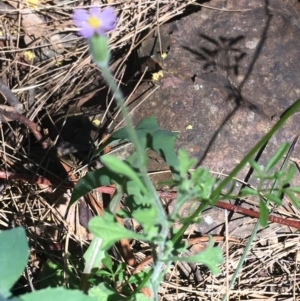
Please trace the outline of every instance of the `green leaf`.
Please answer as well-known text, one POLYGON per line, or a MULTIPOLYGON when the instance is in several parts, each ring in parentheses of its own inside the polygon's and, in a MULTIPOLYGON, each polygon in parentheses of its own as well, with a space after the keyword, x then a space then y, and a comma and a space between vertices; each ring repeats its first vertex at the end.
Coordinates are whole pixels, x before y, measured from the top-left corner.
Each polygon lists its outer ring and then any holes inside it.
POLYGON ((250 187, 246 187, 242 189, 241 194, 243 196, 248 195, 252 195, 256 196, 259 195, 259 192, 256 190, 250 187))
POLYGON ((292 190, 293 189, 286 189, 285 192, 286 194, 290 199, 295 207, 299 210, 300 210, 300 204, 298 199, 294 194, 292 190))
POLYGON ((222 251, 219 247, 213 247, 213 241, 210 237, 209 243, 206 249, 198 254, 192 256, 186 257, 172 257, 167 259, 167 260, 187 262, 201 263, 205 265, 211 270, 213 274, 220 274, 220 269, 216 266, 223 263, 224 261, 222 251))
POLYGON ((108 168, 104 167, 103 168, 89 172, 83 177, 79 180, 73 191, 69 206, 67 207, 69 207, 73 204, 81 197, 87 194, 94 189, 101 186, 106 186, 111 184, 112 183, 112 179, 116 179, 116 175, 111 172, 108 168))
MULTIPOLYGON (((176 169, 181 177, 185 177, 190 168, 196 163, 196 159, 194 158, 190 159, 187 152, 185 150, 181 149, 179 149, 178 154, 178 159, 179 163, 176 169)), ((197 171, 193 172, 194 173, 197 171)))
MULTIPOLYGON (((126 127, 122 127, 124 128, 119 129, 108 138, 105 143, 101 145, 99 149, 95 152, 94 156, 96 156, 100 154, 104 149, 106 147, 109 145, 115 144, 121 141, 130 141, 130 136, 126 127)), ((140 123, 136 126, 135 130, 147 130, 148 127, 149 129, 151 125, 153 126, 153 130, 157 130, 160 129, 157 123, 153 122, 154 117, 150 117, 148 118, 142 119, 140 123)), ((142 132, 140 132, 138 136, 139 139, 142 133, 142 132)))
POLYGON ((129 279, 127 281, 128 284, 134 284, 139 285, 148 275, 150 268, 144 268, 143 271, 140 271, 137 273, 130 275, 129 279))
POLYGON ((121 295, 114 291, 105 284, 104 283, 100 283, 99 285, 94 287, 89 290, 89 295, 99 301, 103 301, 107 300, 112 301, 121 301, 126 300, 126 298, 121 296, 121 295))
POLYGON ((158 130, 152 134, 152 145, 150 138, 148 141, 147 146, 159 154, 164 160, 168 165, 173 173, 174 179, 176 180, 178 176, 175 171, 175 169, 178 165, 178 160, 177 156, 175 152, 175 142, 177 135, 177 133, 160 130, 158 130))
POLYGON ((263 227, 267 226, 268 220, 268 216, 269 212, 268 208, 263 200, 260 200, 259 204, 260 218, 260 223, 263 227))
POLYGON ((109 203, 109 210, 112 214, 116 214, 117 210, 118 212, 119 205, 124 194, 123 189, 121 184, 116 183, 116 188, 113 196, 112 197, 110 202, 109 203))
POLYGON ((198 198, 203 199, 208 199, 212 192, 215 185, 216 181, 215 177, 212 177, 209 171, 209 170, 202 168, 197 168, 194 173, 193 171, 191 174, 191 179, 193 184, 201 189, 201 191, 198 195, 198 198))
POLYGON ((117 277, 118 278, 118 282, 122 284, 124 280, 125 276, 125 272, 124 271, 126 270, 126 266, 125 263, 120 263, 118 266, 116 271, 115 274, 117 277))
POLYGON ((283 114, 279 120, 265 136, 259 141, 257 143, 248 153, 236 167, 231 171, 229 175, 222 180, 217 187, 213 192, 211 196, 212 200, 216 203, 218 198, 222 191, 227 185, 238 173, 255 155, 269 140, 282 126, 287 120, 288 119, 299 110, 300 106, 300 99, 298 99, 293 105, 289 107, 287 111, 283 114))
POLYGON ((296 172, 296 168, 294 164, 290 164, 285 175, 281 180, 282 186, 286 186, 285 185, 290 183, 292 179, 293 179, 296 172))
POLYGON ((155 222, 157 218, 157 209, 152 206, 141 209, 135 209, 132 214, 134 219, 141 225, 142 225, 144 231, 144 235, 148 238, 146 239, 150 241, 152 240, 157 236, 159 231, 158 227, 155 222))
POLYGON ((106 155, 101 158, 102 163, 109 169, 114 173, 117 174, 123 175, 134 181, 136 185, 140 188, 143 193, 147 194, 148 191, 136 172, 128 165, 125 162, 114 156, 108 155, 106 155))
POLYGON ((267 164, 265 168, 265 171, 268 172, 282 159, 284 155, 287 151, 289 147, 289 144, 286 142, 282 144, 281 145, 276 152, 271 158, 267 164))
POLYGON ((273 193, 269 193, 263 196, 265 197, 265 198, 274 203, 277 205, 281 205, 282 203, 282 202, 281 198, 273 193))
POLYGON ((150 301, 154 299, 150 299, 143 294, 139 293, 137 294, 136 295, 134 300, 137 301, 150 301))
POLYGON ((105 267, 112 273, 113 271, 113 263, 111 257, 111 255, 107 252, 105 252, 105 257, 102 262, 105 267))
MULTIPOLYGON (((146 148, 152 149, 160 155, 170 167, 172 171, 176 168, 178 164, 178 160, 175 151, 175 140, 178 134, 174 132, 166 131, 162 130, 158 124, 155 117, 144 118, 135 128, 139 140, 142 141, 146 138, 146 148)), ((130 137, 126 128, 122 128, 114 133, 96 152, 94 155, 95 156, 99 155, 104 148, 114 142, 122 140, 130 141, 130 137)), ((173 176, 176 178, 176 174, 173 176)))
POLYGON ((96 216, 92 218, 89 223, 89 227, 90 232, 103 240, 101 247, 102 250, 106 250, 110 247, 116 242, 124 238, 145 240, 145 235, 135 233, 125 228, 116 221, 115 220, 113 215, 106 211, 103 217, 96 216))
POLYGON ((254 169, 257 174, 255 175, 256 179, 257 177, 261 178, 263 176, 263 172, 262 168, 255 160, 251 159, 250 158, 249 163, 253 169, 254 169))
POLYGON ((287 189, 290 190, 297 194, 300 194, 300 186, 294 186, 290 188, 287 189))
POLYGON ((19 227, 8 230, 2 231, 0 233, 0 295, 6 298, 11 295, 10 290, 15 283, 20 277, 26 266, 29 255, 29 250, 25 231, 23 227, 19 227))
POLYGON ((136 209, 136 207, 138 207, 142 206, 143 208, 146 206, 151 206, 151 197, 149 193, 145 194, 142 194, 141 190, 139 188, 135 183, 134 181, 128 181, 125 186, 125 191, 128 196, 126 199, 126 204, 132 211, 136 209))
POLYGON ((110 279, 112 276, 112 272, 109 272, 105 270, 99 270, 95 272, 96 276, 101 277, 106 277, 110 279))
POLYGON ((67 258, 73 262, 68 264, 61 258, 54 261, 48 259, 43 265, 39 273, 37 281, 39 284, 39 289, 50 287, 68 286, 68 288, 75 289, 79 287, 79 280, 77 276, 75 271, 83 268, 82 262, 74 262, 72 258, 67 258), (65 282, 67 278, 67 283, 65 282))
POLYGON ((77 290, 64 289, 64 288, 59 287, 57 288, 50 288, 39 290, 19 296, 22 301, 76 301, 95 301, 95 299, 82 293, 81 291, 77 290))
POLYGON ((106 147, 110 145, 114 145, 121 141, 129 141, 129 135, 127 129, 124 127, 118 130, 114 133, 98 148, 93 155, 93 157, 100 155, 100 154, 106 147))

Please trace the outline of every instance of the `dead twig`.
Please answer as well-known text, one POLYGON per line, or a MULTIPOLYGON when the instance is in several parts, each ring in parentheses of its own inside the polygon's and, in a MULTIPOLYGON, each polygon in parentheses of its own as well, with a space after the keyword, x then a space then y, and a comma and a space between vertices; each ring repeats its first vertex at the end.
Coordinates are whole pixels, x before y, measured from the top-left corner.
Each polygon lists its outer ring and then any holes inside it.
POLYGON ((14 180, 18 180, 20 181, 32 183, 45 185, 52 186, 52 184, 47 178, 40 176, 36 176, 35 174, 34 179, 32 176, 21 174, 11 172, 7 171, 0 171, 0 177, 1 179, 14 180))
POLYGON ((37 140, 39 142, 40 142, 43 149, 47 149, 48 148, 48 144, 44 141, 43 142, 43 137, 39 131, 37 124, 32 121, 25 116, 21 114, 7 106, 2 105, 0 109, 0 119, 2 122, 17 121, 21 122, 23 124, 29 128, 37 140))

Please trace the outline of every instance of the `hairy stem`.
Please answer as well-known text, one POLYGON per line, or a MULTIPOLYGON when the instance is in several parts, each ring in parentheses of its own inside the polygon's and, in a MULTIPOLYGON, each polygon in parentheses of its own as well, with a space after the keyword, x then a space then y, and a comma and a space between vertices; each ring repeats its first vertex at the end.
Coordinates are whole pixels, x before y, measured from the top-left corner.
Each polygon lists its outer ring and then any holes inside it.
POLYGON ((108 66, 101 65, 100 68, 102 72, 102 75, 114 94, 114 97, 117 103, 120 108, 125 121, 125 125, 128 131, 131 141, 133 144, 137 153, 139 162, 139 169, 145 184, 151 196, 152 201, 157 210, 158 214, 156 221, 160 227, 159 239, 157 243, 157 260, 154 264, 153 271, 150 281, 153 296, 157 301, 158 295, 158 290, 159 282, 161 275, 161 271, 163 263, 161 259, 163 258, 165 247, 166 242, 168 238, 169 229, 168 228, 168 220, 166 214, 156 190, 149 178, 147 173, 146 162, 146 155, 145 151, 140 143, 136 133, 131 119, 129 115, 128 111, 124 103, 124 99, 122 94, 115 82, 109 70, 108 66))

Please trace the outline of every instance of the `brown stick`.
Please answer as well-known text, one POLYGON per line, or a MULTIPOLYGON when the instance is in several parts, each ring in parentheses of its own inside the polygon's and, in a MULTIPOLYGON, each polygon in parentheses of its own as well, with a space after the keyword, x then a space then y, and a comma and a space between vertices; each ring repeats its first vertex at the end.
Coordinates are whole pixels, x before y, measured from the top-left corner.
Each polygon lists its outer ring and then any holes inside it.
POLYGON ((38 132, 37 126, 35 123, 23 115, 20 114, 16 112, 16 116, 18 117, 18 120, 29 128, 37 140, 38 141, 40 142, 43 149, 47 149, 48 148, 48 144, 44 141, 43 142, 43 137, 39 131, 38 132))
MULTIPOLYGON (((259 218, 259 212, 249 209, 244 208, 240 206, 231 205, 231 204, 219 201, 218 201, 216 205, 218 207, 246 215, 252 217, 259 218)), ((283 219, 283 218, 272 215, 268 215, 268 220, 272 222, 280 224, 285 225, 299 229, 300 229, 300 221, 288 219, 283 219)))
MULTIPOLYGON (((222 201, 218 201, 216 204, 217 207, 229 210, 234 212, 243 214, 247 216, 258 218, 259 218, 259 212, 249 209, 244 208, 240 206, 232 205, 228 203, 222 201)), ((300 229, 300 221, 288 219, 286 219, 272 215, 269 215, 268 218, 269 221, 284 225, 285 225, 299 229, 300 229)), ((160 197, 169 198, 174 198, 176 197, 176 193, 177 192, 174 191, 170 192, 159 192, 160 197)))
POLYGON ((43 142, 43 137, 39 131, 38 132, 37 126, 36 124, 25 116, 21 114, 16 111, 9 111, 4 109, 0 109, 0 115, 4 115, 3 116, 8 118, 11 120, 18 121, 22 123, 29 128, 35 137, 41 144, 43 149, 47 149, 48 148, 48 144, 44 141, 43 142))
POLYGON ((31 176, 20 174, 10 172, 6 171, 0 171, 0 178, 3 179, 9 179, 20 180, 20 181, 33 183, 46 185, 51 186, 52 186, 52 184, 47 178, 40 176, 34 176, 34 178, 31 176))

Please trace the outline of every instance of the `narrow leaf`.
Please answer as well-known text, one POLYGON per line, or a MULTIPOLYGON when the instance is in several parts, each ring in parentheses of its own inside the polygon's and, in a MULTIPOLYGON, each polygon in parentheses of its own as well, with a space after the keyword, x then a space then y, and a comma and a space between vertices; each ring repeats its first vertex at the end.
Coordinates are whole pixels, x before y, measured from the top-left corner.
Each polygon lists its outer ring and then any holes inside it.
MULTIPOLYGON (((160 128, 155 118, 155 117, 152 116, 147 118, 142 119, 140 123, 136 126, 135 130, 137 131, 138 138, 145 137, 147 136, 147 133, 152 133, 156 131, 160 130, 160 128)), ((130 136, 126 127, 122 127, 124 128, 119 129, 108 138, 105 143, 102 144, 99 149, 95 152, 94 156, 96 156, 100 154, 103 149, 109 145, 115 144, 121 141, 130 141, 130 136)))
POLYGON ((235 168, 231 171, 229 175, 222 180, 212 194, 211 198, 215 204, 216 203, 221 192, 227 185, 249 161, 268 141, 282 126, 293 114, 297 112, 297 111, 300 107, 300 99, 299 99, 291 106, 290 106, 288 110, 283 114, 279 120, 265 136, 259 141, 257 143, 250 151, 235 168))
POLYGON ((276 152, 271 158, 267 164, 266 169, 265 167, 266 172, 268 172, 282 159, 284 155, 287 151, 289 147, 289 145, 286 141, 285 143, 281 144, 277 151, 276 152))
POLYGON ((252 195, 256 196, 259 195, 259 192, 256 190, 250 187, 246 187, 242 189, 241 193, 243 196, 248 195, 252 195))
POLYGON ((282 181, 282 185, 285 186, 285 185, 290 183, 292 179, 293 179, 296 172, 296 168, 295 165, 291 164, 290 164, 285 175, 284 179, 282 181))
POLYGON ((117 211, 119 207, 119 205, 123 196, 123 190, 121 185, 117 183, 116 185, 116 189, 114 195, 113 195, 109 204, 109 209, 111 213, 115 214, 117 211))
POLYGON ((105 257, 102 262, 105 267, 112 273, 113 271, 113 263, 111 257, 111 255, 107 252, 105 252, 105 257))
POLYGON ((267 199, 277 205, 281 205, 282 203, 282 202, 281 198, 273 193, 269 193, 265 195, 264 195, 266 199, 267 199))
POLYGON ((105 143, 102 144, 98 150, 97 149, 93 155, 93 157, 100 155, 100 154, 107 146, 111 145, 116 144, 121 141, 128 141, 129 139, 129 135, 127 130, 125 127, 120 129, 111 135, 110 138, 107 139, 105 143))
POLYGON ((254 170, 255 170, 257 174, 255 175, 256 179, 258 177, 262 177, 263 173, 262 166, 261 168, 260 164, 258 164, 255 160, 251 159, 250 161, 249 159, 249 163, 254 170))
POLYGON ((295 186, 290 188, 288 189, 292 191, 295 193, 300 194, 300 186, 295 186))
POLYGON ((135 221, 136 220, 142 226, 145 234, 144 234, 147 238, 147 240, 152 241, 156 237, 157 237, 159 230, 156 224, 156 221, 159 222, 157 210, 155 207, 151 206, 147 207, 149 208, 139 209, 135 209, 132 215, 133 215, 135 221))
POLYGON ((260 223, 263 227, 267 226, 268 220, 268 215, 269 211, 267 206, 266 205, 264 201, 260 200, 259 204, 260 218, 260 223))
POLYGON ((177 133, 167 131, 159 130, 155 132, 154 132, 152 136, 152 145, 151 143, 147 144, 147 146, 159 154, 169 166, 173 174, 175 180, 179 179, 177 174, 176 174, 175 170, 178 165, 178 160, 177 156, 175 152, 175 142, 177 135, 177 133))
POLYGON ((285 192, 286 194, 290 199, 295 207, 299 210, 300 210, 300 204, 299 200, 290 189, 287 189, 285 192))

